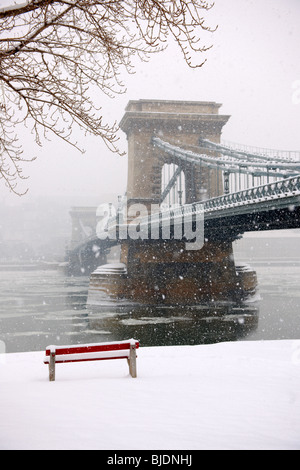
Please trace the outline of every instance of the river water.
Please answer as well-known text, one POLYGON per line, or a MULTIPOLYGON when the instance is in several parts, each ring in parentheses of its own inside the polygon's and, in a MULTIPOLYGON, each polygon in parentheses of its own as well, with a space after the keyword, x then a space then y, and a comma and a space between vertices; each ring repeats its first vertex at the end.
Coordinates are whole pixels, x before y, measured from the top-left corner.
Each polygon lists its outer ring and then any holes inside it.
POLYGON ((171 307, 152 308, 139 306, 121 306, 107 300, 102 306, 87 306, 88 277, 67 277, 62 273, 54 270, 36 271, 32 270, 14 271, 0 271, 0 352, 19 352, 44 350, 48 344, 71 344, 110 341, 125 339, 132 337, 139 339, 144 346, 195 344, 205 344, 223 341, 289 339, 300 338, 300 265, 267 265, 251 266, 256 269, 259 283, 259 296, 251 302, 242 304, 214 303, 185 308, 171 307))

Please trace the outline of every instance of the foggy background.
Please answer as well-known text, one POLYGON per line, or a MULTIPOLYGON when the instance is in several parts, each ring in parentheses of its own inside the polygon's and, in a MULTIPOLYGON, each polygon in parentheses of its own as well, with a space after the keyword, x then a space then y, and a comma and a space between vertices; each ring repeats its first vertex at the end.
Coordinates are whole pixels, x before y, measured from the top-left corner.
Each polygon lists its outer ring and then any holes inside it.
MULTIPOLYGON (((120 122, 129 100, 148 99, 215 101, 223 104, 219 113, 232 115, 223 132, 223 139, 247 145, 288 150, 300 150, 300 0, 216 0, 213 10, 204 13, 208 26, 219 25, 214 34, 202 32, 203 44, 214 47, 200 57, 208 59, 201 69, 189 69, 176 45, 171 43, 165 52, 151 56, 149 63, 136 62, 135 74, 122 76, 127 92, 112 99, 103 96, 102 112, 106 123, 120 122)), ((28 127, 22 136, 25 157, 38 156, 37 161, 23 165, 24 174, 30 176, 18 190, 29 188, 29 192, 21 198, 13 194, 0 182, 0 260, 14 258, 23 260, 36 258, 61 259, 71 236, 71 223, 69 212, 71 206, 97 206, 104 201, 115 202, 118 194, 126 192, 127 176, 127 156, 121 157, 109 152, 101 139, 76 135, 78 142, 87 152, 83 155, 63 141, 52 138, 52 142, 44 142, 42 149, 37 146, 28 127)), ((120 148, 127 151, 126 136, 120 131, 120 148)), ((8 4, 9 0, 0 0, 0 5, 8 4)), ((277 235, 273 233, 267 235, 268 239, 277 235)), ((295 251, 299 245, 297 239, 294 247, 295 251)))

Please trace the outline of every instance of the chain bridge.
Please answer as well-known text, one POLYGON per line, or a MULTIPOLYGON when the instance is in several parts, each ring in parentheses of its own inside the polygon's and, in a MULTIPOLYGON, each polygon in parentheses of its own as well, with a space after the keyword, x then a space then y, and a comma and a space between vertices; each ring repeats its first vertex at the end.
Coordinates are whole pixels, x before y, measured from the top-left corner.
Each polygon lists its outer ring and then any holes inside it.
POLYGON ((90 281, 89 302, 93 303, 103 294, 117 298, 146 303, 187 304, 210 299, 231 300, 243 299, 256 291, 256 274, 252 269, 235 265, 232 243, 246 232, 253 231, 300 228, 300 152, 253 148, 221 141, 222 129, 231 116, 219 114, 220 104, 212 102, 199 102, 140 100, 129 102, 120 126, 128 138, 128 173, 126 197, 120 198, 118 207, 98 227, 97 232, 73 248, 73 259, 87 250, 90 254, 86 259, 95 258, 95 253, 107 253, 112 245, 121 245, 120 264, 101 264, 96 270, 93 262, 90 281))

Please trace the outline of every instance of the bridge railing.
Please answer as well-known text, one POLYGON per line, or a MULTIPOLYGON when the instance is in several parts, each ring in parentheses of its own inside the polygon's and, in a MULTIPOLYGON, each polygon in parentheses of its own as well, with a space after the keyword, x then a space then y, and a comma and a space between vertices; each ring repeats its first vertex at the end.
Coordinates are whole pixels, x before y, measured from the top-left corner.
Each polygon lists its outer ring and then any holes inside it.
MULTIPOLYGON (((300 175, 267 184, 213 198, 208 200, 162 210, 158 212, 147 216, 138 217, 130 222, 134 225, 139 225, 145 229, 150 223, 152 227, 163 225, 165 221, 169 222, 172 218, 173 224, 181 223, 184 217, 190 217, 199 214, 204 215, 214 211, 242 205, 253 204, 268 200, 274 200, 291 196, 300 195, 300 175)), ((126 227, 127 225, 125 221, 120 225, 117 217, 113 217, 109 221, 106 233, 108 237, 111 231, 115 233, 116 227, 126 227)))
POLYGON ((171 218, 176 224, 176 220, 177 221, 181 222, 182 218, 183 217, 204 213, 204 206, 202 202, 197 203, 189 204, 176 207, 172 207, 153 214, 151 214, 147 217, 136 218, 132 223, 138 223, 142 225, 146 225, 150 222, 152 226, 157 226, 165 221, 169 221, 171 218))
POLYGON ((297 176, 277 181, 272 183, 259 186, 233 193, 228 194, 211 199, 204 202, 204 210, 205 212, 238 204, 243 204, 259 202, 259 201, 269 199, 279 198, 283 196, 290 196, 298 194, 300 195, 300 175, 297 176))

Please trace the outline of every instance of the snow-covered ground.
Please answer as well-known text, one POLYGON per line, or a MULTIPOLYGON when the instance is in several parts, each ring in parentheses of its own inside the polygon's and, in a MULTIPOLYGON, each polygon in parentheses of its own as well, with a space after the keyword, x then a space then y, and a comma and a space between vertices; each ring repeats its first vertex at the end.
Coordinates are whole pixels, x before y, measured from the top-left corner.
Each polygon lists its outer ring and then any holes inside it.
POLYGON ((44 352, 17 353, 0 355, 0 449, 65 449, 146 450, 238 449, 300 449, 300 340, 271 341, 219 343, 212 345, 140 348, 138 352, 138 378, 134 379, 129 376, 127 362, 123 360, 56 365, 56 382, 48 382, 48 367, 43 364, 44 352))

